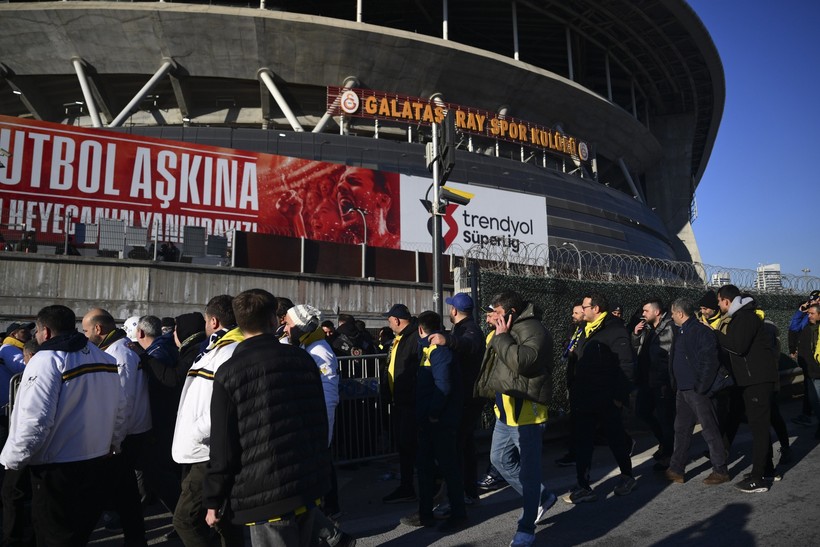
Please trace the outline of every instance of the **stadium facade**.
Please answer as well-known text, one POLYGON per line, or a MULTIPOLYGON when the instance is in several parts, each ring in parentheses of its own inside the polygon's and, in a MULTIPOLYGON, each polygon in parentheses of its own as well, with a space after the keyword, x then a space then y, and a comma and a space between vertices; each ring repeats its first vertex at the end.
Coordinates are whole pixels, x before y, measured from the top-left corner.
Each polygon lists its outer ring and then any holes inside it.
MULTIPOLYGON (((588 251, 637 254, 664 259, 700 261, 690 222, 695 190, 710 156, 723 110, 725 89, 721 61, 708 32, 684 0, 517 0, 511 1, 421 0, 416 2, 315 0, 296 2, 267 0, 260 6, 185 3, 27 2, 0 4, 0 115, 86 127, 107 127, 135 135, 400 174, 402 199, 407 185, 425 186, 431 177, 424 160, 425 144, 431 140, 431 123, 445 110, 457 110, 458 148, 451 180, 477 191, 500 191, 491 212, 461 216, 462 246, 475 245, 463 223, 513 225, 522 206, 512 195, 546 208, 546 229, 521 224, 536 233, 531 241, 560 245, 566 241, 588 251)), ((11 149, 14 134, 9 131, 0 146, 11 149)), ((497 237, 491 244, 508 244, 511 238, 497 237)), ((381 191, 398 193, 398 187, 385 184, 381 191)))

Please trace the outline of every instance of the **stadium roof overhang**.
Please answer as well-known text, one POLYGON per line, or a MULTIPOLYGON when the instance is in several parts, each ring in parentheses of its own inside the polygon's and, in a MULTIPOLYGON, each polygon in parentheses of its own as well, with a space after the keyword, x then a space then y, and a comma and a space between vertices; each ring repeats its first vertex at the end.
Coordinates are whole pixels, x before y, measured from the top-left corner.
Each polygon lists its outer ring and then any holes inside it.
MULTIPOLYGON (((597 137, 615 157, 626 155, 634 157, 633 167, 645 169, 660 150, 651 133, 652 117, 648 129, 623 110, 613 109, 605 98, 556 73, 540 68, 566 62, 566 48, 559 47, 565 36, 545 36, 544 28, 565 27, 601 48, 630 75, 651 105, 652 115, 685 114, 694 118, 691 173, 696 184, 700 180, 715 140, 725 101, 725 83, 719 55, 708 33, 692 9, 682 0, 518 0, 522 61, 512 60, 509 36, 498 29, 507 26, 513 2, 448 0, 452 14, 450 42, 439 39, 441 0, 367 3, 366 24, 350 21, 355 1, 308 0, 299 6, 268 0, 267 5, 282 12, 174 4, 121 4, 105 2, 6 4, 0 22, 0 59, 24 84, 26 78, 51 77, 51 82, 37 81, 44 102, 60 102, 67 78, 76 82, 70 58, 84 58, 104 81, 107 93, 127 97, 142 85, 140 74, 152 74, 165 56, 173 57, 191 77, 245 79, 252 84, 257 70, 283 54, 292 65, 271 66, 287 82, 317 86, 340 83, 346 75, 361 75, 372 88, 400 92, 449 92, 448 100, 462 101, 471 94, 499 98, 518 92, 515 116, 537 116, 539 102, 554 101, 554 110, 569 112, 573 101, 582 101, 584 115, 566 114, 574 132, 605 131, 597 137), (411 63, 407 58, 410 41, 423 62, 411 63), (244 16, 229 21, 219 17, 231 14, 244 16), (482 80, 475 77, 478 68, 487 72, 482 80), (440 70, 430 70, 430 62, 440 63, 440 70), (217 29, 222 39, 213 41, 217 29)), ((201 79, 193 94, 208 92, 201 79)), ((259 90, 246 85, 249 99, 259 90)), ((499 106, 481 103, 473 106, 489 108, 499 106)), ((603 69, 587 65, 586 71, 603 69)))

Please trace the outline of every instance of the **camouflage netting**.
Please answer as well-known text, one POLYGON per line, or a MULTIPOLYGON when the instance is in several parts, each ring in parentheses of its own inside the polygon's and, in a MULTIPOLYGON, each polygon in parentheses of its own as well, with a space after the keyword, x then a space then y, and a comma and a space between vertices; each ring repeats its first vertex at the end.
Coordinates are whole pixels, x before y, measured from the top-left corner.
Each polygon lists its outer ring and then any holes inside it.
MULTIPOLYGON (((644 301, 653 297, 658 298, 667 304, 679 297, 687 297, 697 302, 705 292, 704 288, 675 287, 660 285, 599 282, 584 280, 572 280, 503 274, 495 272, 481 271, 480 296, 482 306, 486 306, 495 294, 505 290, 515 290, 526 300, 533 302, 543 314, 542 321, 554 337, 554 390, 550 412, 560 415, 568 409, 566 389, 566 368, 560 359, 564 342, 571 333, 570 319, 573 304, 586 293, 595 291, 606 295, 611 305, 619 304, 623 307, 624 319, 629 325, 633 313, 639 313, 644 301)), ((782 349, 780 363, 781 371, 795 366, 792 360, 782 352, 787 352, 787 331, 790 320, 794 312, 807 295, 767 294, 756 294, 751 291, 761 309, 765 311, 766 317, 776 324, 781 334, 782 349)))

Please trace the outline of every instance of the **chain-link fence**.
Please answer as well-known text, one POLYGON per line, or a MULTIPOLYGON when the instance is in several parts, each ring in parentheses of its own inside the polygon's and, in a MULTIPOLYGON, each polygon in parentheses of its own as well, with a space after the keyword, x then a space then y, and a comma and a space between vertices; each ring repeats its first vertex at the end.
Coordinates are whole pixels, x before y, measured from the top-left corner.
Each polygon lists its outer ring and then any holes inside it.
MULTIPOLYGON (((481 303, 487 306, 495 293, 507 290, 516 290, 524 299, 533 303, 554 339, 553 358, 554 368, 553 372, 554 388, 551 411, 560 415, 568 409, 566 389, 566 364, 561 358, 564 344, 574 330, 571 320, 572 308, 584 295, 594 291, 606 295, 611 307, 616 304, 622 307, 624 319, 629 329, 637 322, 643 303, 650 298, 657 298, 668 304, 676 298, 685 297, 697 302, 705 293, 705 283, 700 286, 653 282, 648 279, 608 278, 604 281, 584 278, 579 280, 570 276, 548 276, 543 273, 526 275, 513 268, 491 266, 480 270, 481 303)), ((758 305, 779 329, 781 342, 780 371, 784 376, 794 369, 794 363, 787 354, 787 333, 790 320, 795 310, 808 294, 792 294, 784 292, 751 292, 758 305)))

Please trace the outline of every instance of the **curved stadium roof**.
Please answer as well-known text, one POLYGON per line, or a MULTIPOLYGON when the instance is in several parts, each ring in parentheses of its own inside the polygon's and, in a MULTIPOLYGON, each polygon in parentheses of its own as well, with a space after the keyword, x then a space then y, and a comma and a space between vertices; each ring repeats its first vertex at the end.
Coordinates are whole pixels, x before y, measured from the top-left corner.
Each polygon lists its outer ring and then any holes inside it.
MULTIPOLYGON (((288 122, 260 87, 257 70, 268 67, 297 118, 309 130, 326 111, 326 86, 338 86, 354 75, 362 88, 422 97, 441 92, 445 100, 494 111, 507 107, 511 116, 562 129, 594 144, 599 160, 599 179, 632 195, 625 186, 618 161, 623 159, 673 236, 688 221, 689 203, 711 153, 724 105, 725 87, 720 59, 710 36, 691 8, 682 0, 507 0, 449 0, 445 33, 441 0, 364 2, 363 22, 356 22, 356 0, 266 0, 265 10, 251 8, 243 1, 219 6, 190 3, 44 2, 0 4, 0 74, 7 82, 5 92, 0 82, 0 113, 73 123, 83 96, 72 59, 82 59, 105 122, 115 118, 167 58, 175 63, 170 77, 161 80, 128 122, 137 125, 183 125, 183 116, 211 126, 289 128, 288 122), (686 169, 663 169, 671 157, 686 169), (686 120, 682 124, 664 125, 666 119, 686 120)), ((391 138, 388 123, 381 138, 391 138)), ((407 141, 399 131, 392 138, 407 141)), ((339 133, 331 124, 324 131, 339 133)))

